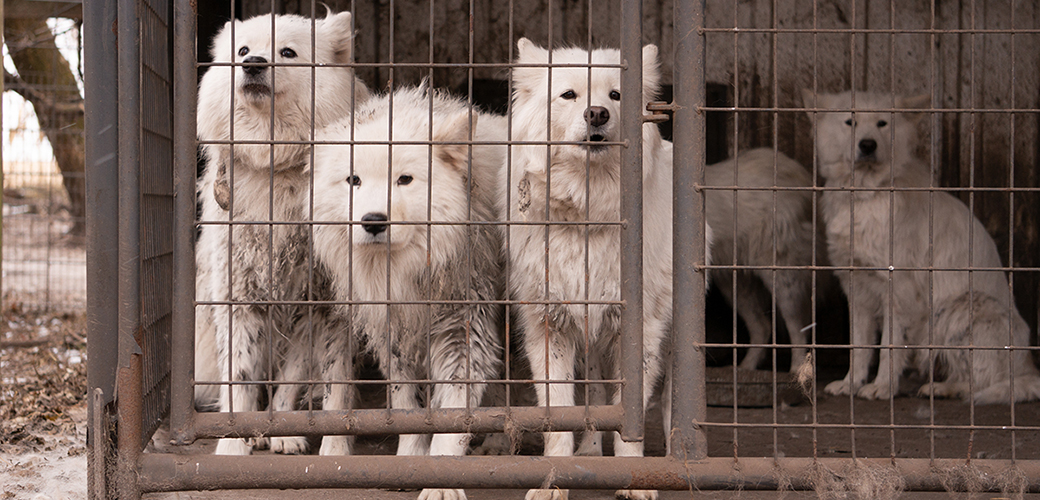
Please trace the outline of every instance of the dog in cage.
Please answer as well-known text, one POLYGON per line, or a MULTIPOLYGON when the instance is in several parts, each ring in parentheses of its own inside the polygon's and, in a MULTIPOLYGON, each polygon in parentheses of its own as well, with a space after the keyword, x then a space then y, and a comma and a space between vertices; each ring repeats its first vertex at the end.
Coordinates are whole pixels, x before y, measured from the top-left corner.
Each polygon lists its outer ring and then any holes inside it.
POLYGON ((889 109, 915 109, 928 105, 928 96, 913 98, 863 92, 817 95, 803 91, 805 106, 836 110, 816 113, 816 146, 821 174, 829 188, 867 188, 853 191, 826 191, 821 198, 830 260, 834 265, 867 268, 837 273, 850 304, 851 338, 853 345, 878 345, 876 334, 881 331, 880 346, 935 345, 941 349, 880 349, 877 376, 867 384, 873 350, 853 349, 849 373, 824 387, 829 394, 852 394, 869 399, 889 398, 897 392, 904 370, 915 366, 931 381, 918 390, 919 396, 958 397, 984 404, 1020 402, 1040 398, 1040 376, 1027 351, 1006 348, 1030 346, 1030 330, 1016 308, 995 242, 965 203, 947 192, 927 190, 932 184, 928 167, 912 157, 916 139, 914 119, 903 113, 884 112, 889 109))
MULTIPOLYGON (((776 186, 790 188, 805 188, 813 185, 810 175, 802 165, 781 153, 766 147, 743 152, 735 158, 705 167, 705 183, 710 186, 736 186, 739 191, 706 190, 706 218, 714 233, 712 252, 715 264, 761 266, 806 266, 812 264, 813 248, 812 196, 810 191, 788 190, 775 191, 755 189, 776 186)), ((772 327, 767 311, 771 308, 770 297, 775 298, 777 309, 781 314, 793 345, 806 344, 805 328, 812 322, 811 296, 812 272, 808 270, 789 269, 783 270, 756 269, 735 271, 716 269, 711 271, 711 280, 744 321, 752 344, 762 344, 769 341, 772 327)), ((766 350, 761 347, 751 347, 739 365, 744 369, 754 370, 766 356, 766 350)), ((805 361, 807 350, 803 347, 794 347, 792 351, 790 370, 795 371, 805 361)))
MULTIPOLYGON (((342 381, 354 378, 352 363, 358 346, 365 346, 384 376, 390 380, 390 407, 415 410, 425 398, 429 408, 471 408, 479 405, 488 381, 501 377, 503 346, 502 336, 505 257, 498 202, 504 195, 505 144, 485 144, 506 139, 506 118, 481 112, 454 97, 419 86, 368 101, 353 117, 326 128, 318 138, 327 143, 315 147, 314 174, 314 209, 316 254, 333 279, 338 311, 352 326, 353 336, 335 335, 327 339, 324 381, 342 381), (418 381, 439 380, 422 391, 418 381), (342 144, 351 140, 370 144, 342 144)), ((465 455, 470 435, 445 433, 430 435, 401 435, 396 455, 465 455)), ((331 411, 353 407, 354 390, 345 384, 327 383, 323 408, 331 411)), ((350 455, 350 443, 346 436, 324 436, 320 450, 321 455, 350 455)), ((465 499, 464 490, 425 489, 419 499, 465 499)))
MULTIPOLYGON (((348 66, 313 67, 306 65, 352 63, 352 25, 349 11, 314 20, 294 15, 259 16, 243 21, 229 21, 214 38, 211 50, 214 62, 242 64, 211 66, 199 84, 197 129, 199 141, 231 141, 237 144, 204 142, 205 168, 198 185, 202 222, 252 222, 238 225, 204 224, 197 245, 197 300, 202 301, 234 301, 235 305, 211 305, 198 308, 196 330, 196 380, 205 381, 255 382, 272 378, 283 381, 302 380, 316 364, 310 362, 319 332, 337 328, 328 318, 328 308, 262 303, 266 301, 331 300, 329 280, 312 261, 309 226, 288 223, 305 221, 305 195, 310 183, 309 162, 313 130, 351 114, 353 107, 368 99, 368 90, 348 66)), ((249 384, 199 390, 197 397, 204 400, 216 396, 219 411, 256 411, 261 400, 259 385, 249 384)), ((277 410, 293 410, 303 389, 299 385, 281 384, 269 403, 277 410)), ((216 454, 249 455, 252 446, 241 438, 219 439, 216 454)), ((285 453, 303 453, 307 448, 303 437, 271 438, 271 449, 285 453)))
MULTIPOLYGON (((512 298, 516 300, 523 347, 535 380, 574 380, 576 367, 583 361, 595 364, 600 360, 615 361, 619 351, 620 305, 582 303, 586 301, 616 301, 620 299, 620 187, 621 151, 617 146, 597 143, 623 140, 620 127, 621 73, 619 68, 541 67, 517 67, 513 70, 512 139, 519 141, 575 141, 583 144, 513 145, 509 209, 513 221, 542 223, 509 226, 510 280, 512 298)), ((662 139, 655 124, 642 125, 643 164, 644 408, 664 368, 672 310, 672 145, 662 139)), ((617 49, 553 49, 551 63, 585 65, 619 64, 622 56, 617 49)), ((643 47, 642 92, 625 98, 640 99, 644 105, 659 91, 660 72, 657 46, 643 47)), ((572 406, 576 398, 573 384, 536 384, 537 405, 572 406)), ((545 456, 570 456, 575 452, 572 432, 545 432, 545 456)), ((518 64, 549 64, 550 52, 523 37, 518 42, 518 64)), ((624 442, 615 432, 614 447, 616 456, 642 456, 644 444, 624 442)), ((537 489, 528 491, 527 499, 566 499, 566 490, 537 489)), ((619 497, 642 499, 658 498, 656 490, 621 490, 619 497)), ((610 366, 605 373, 618 375, 617 366, 610 366)), ((617 390, 612 400, 621 400, 617 390)), ((706 230, 710 247, 710 225, 706 230)))

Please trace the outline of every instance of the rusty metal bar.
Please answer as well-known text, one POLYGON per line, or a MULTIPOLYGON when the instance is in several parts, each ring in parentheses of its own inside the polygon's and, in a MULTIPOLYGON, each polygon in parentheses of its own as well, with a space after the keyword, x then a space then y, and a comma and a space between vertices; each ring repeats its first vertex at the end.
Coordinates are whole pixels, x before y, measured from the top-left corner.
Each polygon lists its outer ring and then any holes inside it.
POLYGON ((413 488, 434 487, 457 488, 525 488, 540 487, 586 489, 617 489, 703 490, 714 489, 772 490, 811 490, 822 479, 829 479, 854 470, 872 470, 901 475, 905 491, 1001 491, 1002 481, 1008 477, 1022 477, 1021 487, 1027 492, 1040 492, 1040 463, 1033 461, 990 460, 970 462, 954 459, 932 460, 928 459, 754 458, 712 458, 696 461, 682 461, 667 457, 626 458, 622 457, 549 457, 527 456, 469 457, 330 456, 244 456, 233 459, 211 455, 144 454, 139 480, 143 491, 156 492, 217 489, 304 488, 413 488))
POLYGON ((621 218, 625 223, 621 232, 620 274, 622 307, 621 325, 620 367, 625 381, 621 387, 621 403, 625 410, 625 422, 620 436, 627 441, 642 441, 644 432, 643 376, 643 279, 642 150, 643 105, 642 98, 642 2, 622 1, 621 6, 620 25, 622 65, 621 131, 627 145, 622 148, 620 181, 621 189, 621 218))
POLYGON ((140 32, 137 0, 121 0, 118 4, 118 134, 119 138, 118 155, 118 312, 118 360, 116 370, 116 399, 118 420, 117 437, 116 490, 121 499, 140 498, 136 472, 140 452, 143 400, 141 370, 142 347, 139 342, 141 334, 140 311, 140 138, 141 112, 140 89, 140 32))
POLYGON ((174 212, 173 289, 172 327, 171 352, 171 398, 170 421, 171 432, 178 442, 193 442, 192 423, 194 415, 194 349, 195 311, 194 307, 195 289, 195 268, 196 168, 197 157, 196 134, 196 36, 197 22, 196 3, 189 0, 175 0, 173 22, 173 86, 174 98, 173 121, 174 212))
POLYGON ((704 431, 696 424, 707 419, 705 384, 705 355, 702 346, 705 341, 704 309, 706 269, 696 270, 696 264, 704 262, 704 208, 703 193, 698 188, 703 182, 705 158, 705 117, 700 107, 705 104, 704 58, 705 54, 705 39, 697 30, 704 22, 705 0, 677 0, 674 8, 675 30, 675 46, 673 99, 677 108, 673 116, 673 304, 672 428, 668 430, 669 448, 673 457, 699 459, 707 457, 707 441, 704 431))
POLYGON ((577 406, 573 407, 551 407, 548 419, 545 407, 475 408, 443 408, 433 412, 425 408, 408 410, 398 409, 378 409, 302 412, 236 412, 232 421, 227 413, 196 413, 195 428, 196 437, 252 437, 259 434, 269 436, 360 434, 413 434, 439 432, 503 432, 508 422, 510 428, 537 430, 548 428, 550 423, 553 429, 584 428, 590 425, 600 430, 621 430, 624 414, 618 406, 577 406))
MULTIPOLYGON (((90 340, 87 346, 87 376, 89 390, 102 389, 101 401, 88 405, 88 421, 102 420, 95 412, 104 412, 113 398, 118 347, 118 302, 116 294, 118 287, 118 248, 111 243, 118 239, 118 226, 112 222, 118 219, 118 150, 119 146, 117 106, 118 97, 116 35, 111 28, 116 21, 117 5, 110 2, 92 2, 84 6, 84 99, 86 196, 87 307, 86 312, 87 336, 90 340)), ((108 440, 108 435, 100 435, 88 430, 88 450, 92 453, 98 450, 107 451, 96 439, 108 440)), ((105 461, 92 456, 89 462, 91 478, 100 473, 104 480, 104 470, 95 470, 99 466, 103 468, 105 461)), ((96 483, 90 481, 89 494, 91 498, 103 497, 106 492, 92 490, 96 483)))

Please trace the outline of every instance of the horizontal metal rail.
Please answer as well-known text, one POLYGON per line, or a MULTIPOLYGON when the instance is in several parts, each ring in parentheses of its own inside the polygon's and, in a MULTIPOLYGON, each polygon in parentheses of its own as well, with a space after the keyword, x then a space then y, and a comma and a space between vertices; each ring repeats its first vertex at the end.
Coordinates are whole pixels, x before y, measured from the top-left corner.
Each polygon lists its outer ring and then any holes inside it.
POLYGON ((375 434, 404 434, 442 432, 503 432, 511 429, 540 430, 588 429, 607 430, 621 429, 623 413, 620 406, 590 406, 580 407, 514 407, 509 409, 486 407, 467 409, 425 409, 405 410, 369 409, 334 411, 252 412, 230 413, 197 413, 194 418, 194 435, 174 435, 174 444, 189 444, 195 439, 207 437, 237 437, 310 435, 375 434))
POLYGON ((844 474, 853 469, 888 470, 902 477, 904 490, 925 491, 998 491, 1009 476, 1021 478, 1017 486, 1028 492, 1040 492, 1040 461, 987 460, 980 463, 956 459, 931 460, 927 459, 763 458, 709 458, 697 461, 686 461, 665 457, 630 458, 616 457, 541 457, 525 456, 469 457, 327 456, 245 456, 233 458, 211 455, 144 454, 141 460, 139 483, 143 491, 154 492, 215 489, 306 488, 413 488, 434 487, 457 488, 533 488, 698 490, 702 489, 809 490, 829 474, 844 474))

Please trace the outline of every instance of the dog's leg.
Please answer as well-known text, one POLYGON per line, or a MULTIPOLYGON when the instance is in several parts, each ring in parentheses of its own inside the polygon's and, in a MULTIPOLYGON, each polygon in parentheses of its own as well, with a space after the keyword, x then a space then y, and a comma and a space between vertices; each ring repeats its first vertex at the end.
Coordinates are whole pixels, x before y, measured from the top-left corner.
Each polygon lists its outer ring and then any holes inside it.
POLYGON ((886 306, 883 316, 883 325, 880 345, 883 347, 878 352, 879 360, 878 372, 873 382, 864 385, 857 391, 857 396, 867 399, 888 399, 898 392, 898 386, 901 375, 906 365, 905 361, 908 351, 901 349, 891 349, 892 346, 905 343, 904 327, 898 316, 886 306))
MULTIPOLYGON (((603 379, 602 358, 597 353, 593 352, 586 355, 588 375, 586 381, 587 387, 586 391, 587 397, 586 404, 591 405, 601 405, 606 404, 606 389, 603 383, 591 383, 591 381, 603 379)), ((602 432, 597 430, 587 430, 582 432, 576 455, 581 456, 602 456, 602 432)))
MULTIPOLYGON (((411 383, 401 383, 417 380, 415 367, 407 366, 407 362, 397 355, 391 354, 389 371, 392 382, 390 393, 390 399, 391 407, 395 409, 415 409, 420 408, 418 397, 418 385, 411 383)), ((398 448, 396 454, 400 456, 421 456, 429 454, 430 434, 401 434, 399 438, 398 448)))
MULTIPOLYGON (((277 380, 290 382, 302 380, 309 377, 310 372, 308 368, 314 364, 311 358, 313 353, 307 348, 308 343, 303 341, 303 337, 297 336, 288 347, 285 358, 278 372, 277 380)), ((291 383, 277 385, 271 405, 275 411, 291 411, 296 409, 296 405, 304 388, 300 384, 291 383)), ((305 454, 308 450, 308 442, 306 437, 300 436, 290 437, 271 437, 270 442, 271 451, 284 454, 305 454)))
MULTIPOLYGON (((443 337, 434 339, 430 352, 443 353, 431 360, 431 378, 438 380, 463 380, 468 378, 487 380, 496 376, 495 359, 488 359, 487 353, 479 345, 467 345, 463 332, 457 332, 463 335, 454 335, 447 339, 443 337)), ((430 408, 472 408, 478 406, 486 389, 486 384, 469 384, 438 384, 434 385, 430 408)), ((433 456, 461 456, 465 454, 471 435, 467 433, 440 433, 433 436, 429 454, 433 456)), ((466 495, 463 489, 442 489, 426 488, 419 494, 419 500, 466 500, 466 495)), ((473 344, 477 344, 485 341, 495 343, 487 334, 474 330, 473 335, 473 344)))
MULTIPOLYGON (((323 363, 322 380, 327 381, 338 381, 353 380, 354 376, 353 362, 354 354, 348 332, 343 333, 330 341, 325 354, 326 359, 323 363)), ((356 391, 354 385, 336 384, 326 384, 324 389, 323 410, 343 410, 352 408, 356 399, 356 391)), ((318 455, 351 455, 353 436, 335 435, 323 436, 318 455)))
MULTIPOLYGON (((643 385, 642 409, 645 413, 657 381, 661 374, 663 363, 662 343, 668 334, 668 326, 665 322, 652 318, 644 319, 643 385)), ((644 453, 644 441, 628 442, 621 439, 620 433, 614 432, 614 455, 618 457, 642 457, 644 453)), ((659 497, 657 490, 619 490, 615 492, 615 498, 638 500, 655 500, 659 497)), ((621 390, 614 392, 614 404, 621 404, 621 390)), ((618 371, 619 379, 622 374, 618 371)))
MULTIPOLYGON (((531 366, 538 406, 573 406, 575 397, 573 384, 539 384, 537 380, 573 380, 575 367, 577 359, 575 346, 550 327, 546 328, 544 321, 539 321, 537 315, 531 315, 536 317, 526 322, 524 345, 527 357, 531 366)), ((568 430, 564 432, 544 432, 544 456, 572 456, 574 451, 574 434, 568 430)), ((525 500, 568 500, 568 490, 558 489, 532 489, 527 492, 525 500)))
MULTIPOLYGON (((811 283, 811 274, 807 271, 782 271, 778 273, 777 291, 770 291, 776 299, 778 309, 783 317, 792 345, 805 345, 808 341, 808 328, 812 322, 811 283)), ((795 373, 805 361, 808 351, 807 347, 792 347, 791 353, 790 372, 795 373)))
MULTIPOLYGON (((866 279, 859 278, 854 272, 846 276, 849 281, 856 279, 854 286, 854 293, 850 293, 847 283, 843 283, 849 302, 851 325, 851 331, 850 340, 852 345, 866 345, 875 344, 875 334, 877 325, 875 314, 878 308, 871 291, 867 289, 866 279)), ((850 357, 850 369, 844 379, 831 382, 825 388, 825 392, 834 395, 847 395, 852 394, 867 381, 873 351, 868 349, 852 349, 850 357)))
MULTIPOLYGON (((215 319, 218 342, 218 358, 221 380, 238 381, 258 381, 264 358, 262 338, 262 320, 261 315, 245 306, 231 306, 234 322, 233 329, 228 322, 228 308, 224 307, 215 308, 215 319), (231 373, 228 373, 228 358, 231 358, 231 373), (230 353, 227 340, 230 336, 230 353)), ((259 390, 258 386, 252 385, 231 386, 220 385, 220 412, 246 412, 257 410, 259 390)), ((252 447, 242 438, 223 438, 218 441, 215 453, 219 455, 249 455, 252 447)))
MULTIPOLYGON (((736 309, 740 317, 744 321, 749 333, 750 344, 764 344, 770 341, 771 324, 763 309, 764 303, 756 289, 758 285, 745 277, 738 275, 738 286, 742 292, 739 298, 735 297, 732 281, 732 274, 715 282, 725 298, 732 308, 736 309)), ((739 365, 741 369, 752 370, 756 369, 766 357, 766 349, 762 347, 750 347, 739 365)))

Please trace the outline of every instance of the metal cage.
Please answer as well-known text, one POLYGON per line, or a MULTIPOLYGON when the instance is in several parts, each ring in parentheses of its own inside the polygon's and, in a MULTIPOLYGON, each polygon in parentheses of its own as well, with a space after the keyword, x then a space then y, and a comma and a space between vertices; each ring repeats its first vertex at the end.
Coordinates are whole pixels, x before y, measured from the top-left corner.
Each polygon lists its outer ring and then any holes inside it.
MULTIPOLYGON (((527 8, 547 16, 549 45, 606 43, 621 46, 622 94, 639 95, 643 42, 659 44, 664 74, 670 73, 671 104, 624 100, 621 194, 622 260, 621 329, 619 404, 595 404, 588 396, 592 381, 578 380, 587 397, 582 406, 544 408, 516 402, 444 410, 371 408, 328 412, 308 403, 293 411, 203 412, 195 409, 194 330, 198 310, 232 303, 196 299, 197 166, 196 93, 203 44, 198 39, 200 5, 186 0, 123 0, 114 5, 92 2, 85 6, 87 99, 88 283, 91 498, 136 498, 145 492, 253 488, 420 488, 727 489, 859 491, 863 489, 1040 492, 1037 402, 989 406, 934 398, 883 398, 877 401, 823 394, 824 377, 840 376, 846 354, 961 349, 965 346, 883 344, 850 346, 846 301, 829 274, 885 268, 827 261, 819 204, 824 193, 856 191, 818 181, 820 161, 813 149, 819 115, 834 110, 799 101, 797 88, 815 95, 853 88, 932 96, 921 130, 932 183, 917 190, 957 194, 995 239, 1018 308, 1034 332, 1037 324, 1037 133, 1038 95, 1029 86, 1040 74, 1040 59, 1025 48, 1039 36, 1036 7, 1023 2, 977 5, 975 1, 904 5, 876 0, 837 4, 677 0, 649 2, 621 0, 604 13, 591 1, 580 6, 484 1, 434 3, 390 2, 390 8, 348 2, 361 33, 352 68, 375 89, 428 79, 457 91, 473 104, 480 83, 513 67, 515 42, 527 8), (167 417, 173 447, 218 437, 354 435, 361 436, 449 432, 618 431, 626 441, 659 440, 650 457, 459 457, 215 455, 142 451, 167 417), (670 430, 648 429, 643 406, 641 126, 667 112, 673 144, 673 274, 670 430), (789 266, 773 262, 704 262, 706 193, 771 192, 775 218, 777 194, 789 190, 811 194, 812 254, 805 265, 789 266), (769 339, 748 341, 737 312, 746 291, 737 290, 732 312, 704 287, 709 272, 721 272, 735 283, 739 273, 795 269, 811 272, 812 323, 806 326, 809 369, 789 376, 777 296, 768 301, 769 339), (705 185, 706 162, 755 147, 769 147, 802 163, 814 180, 802 187, 705 185), (465 43, 453 53, 439 41, 448 12, 461 14, 465 43), (735 362, 755 347, 766 349, 769 368, 752 373, 738 370, 735 362), (403 33, 430 55, 396 61, 395 40, 403 33), (509 34, 498 45, 480 39, 505 26, 509 34), (744 391, 757 389, 767 394, 758 404, 746 404, 744 391)), ((507 372, 498 384, 511 395, 539 381, 507 372)), ((238 15, 279 10, 263 1, 231 6, 238 15)), ((285 2, 282 11, 318 12, 315 2, 285 2)), ((385 387, 398 381, 353 380, 357 387, 385 387)), ((523 365, 506 341, 505 366, 523 365)), ((323 380, 287 381, 319 391, 323 380)), ((715 231, 736 231, 739 215, 715 231)), ((508 80, 486 88, 508 93, 508 80)), ((999 350, 1035 350, 1032 346, 1008 345, 999 350)), ((937 272, 935 267, 887 270, 937 272)), ((253 382, 271 388, 278 380, 253 382)))

